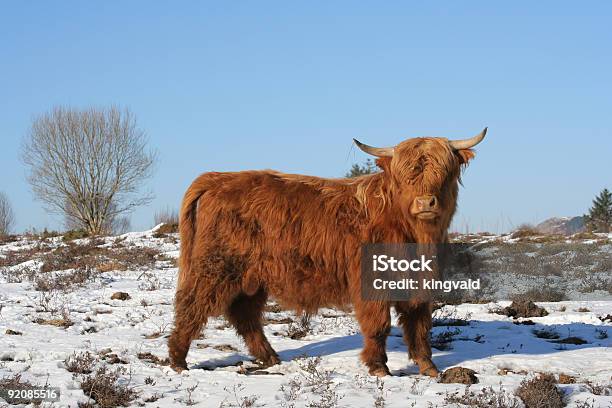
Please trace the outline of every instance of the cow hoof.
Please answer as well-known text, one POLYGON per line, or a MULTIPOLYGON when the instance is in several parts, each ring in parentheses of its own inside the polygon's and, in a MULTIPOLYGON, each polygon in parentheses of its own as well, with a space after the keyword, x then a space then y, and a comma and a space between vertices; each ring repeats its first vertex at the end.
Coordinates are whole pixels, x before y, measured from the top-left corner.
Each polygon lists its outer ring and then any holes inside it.
POLYGON ((186 370, 188 370, 186 363, 184 364, 171 364, 170 366, 175 372, 180 373, 186 370))
POLYGON ((264 359, 258 359, 258 361, 257 361, 262 368, 267 368, 275 365, 280 364, 281 360, 280 359, 277 355, 272 355, 264 359))
POLYGON ((381 365, 383 366, 378 366, 370 368, 369 370, 369 374, 373 376, 382 377, 384 377, 392 374, 390 372, 386 365, 381 365))
POLYGON ((420 374, 423 375, 435 378, 439 375, 439 372, 435 366, 433 366, 420 371, 420 374))

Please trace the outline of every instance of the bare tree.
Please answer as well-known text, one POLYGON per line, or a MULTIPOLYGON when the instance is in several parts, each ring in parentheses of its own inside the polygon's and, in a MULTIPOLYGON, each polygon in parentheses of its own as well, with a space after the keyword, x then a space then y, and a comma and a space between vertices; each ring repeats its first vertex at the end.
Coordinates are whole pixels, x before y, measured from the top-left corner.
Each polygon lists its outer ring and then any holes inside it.
POLYGON ((112 223, 139 206, 149 203, 153 197, 151 193, 142 191, 143 182, 151 176, 156 159, 156 152, 147 148, 147 138, 143 130, 137 127, 135 116, 127 109, 121 110, 116 107, 102 109, 92 108, 85 110, 58 107, 34 119, 30 132, 22 145, 22 159, 29 169, 28 180, 37 198, 43 202, 49 210, 63 215, 70 226, 78 225, 91 235, 112 232, 112 223))
POLYGON ((4 192, 0 192, 0 236, 4 236, 9 234, 13 228, 15 219, 11 204, 8 198, 4 192))

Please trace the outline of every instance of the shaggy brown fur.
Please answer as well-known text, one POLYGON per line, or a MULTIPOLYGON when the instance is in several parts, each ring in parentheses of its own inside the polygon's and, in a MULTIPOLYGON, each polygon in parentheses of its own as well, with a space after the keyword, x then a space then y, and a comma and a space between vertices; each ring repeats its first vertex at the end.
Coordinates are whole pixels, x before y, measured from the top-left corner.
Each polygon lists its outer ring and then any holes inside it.
POLYGON ((362 243, 446 242, 448 228, 455 210, 461 167, 475 155, 471 150, 454 151, 445 138, 418 138, 407 140, 396 146, 394 155, 376 160, 382 172, 353 179, 329 179, 269 171, 248 171, 232 173, 207 173, 198 177, 186 191, 180 214, 180 233, 182 243, 178 284, 175 301, 175 328, 169 340, 169 352, 173 367, 179 371, 187 367, 185 359, 190 345, 210 316, 224 315, 244 339, 252 355, 264 364, 279 364, 279 359, 262 331, 261 316, 269 295, 287 308, 314 313, 321 307, 353 305, 364 339, 362 359, 373 375, 387 375, 385 343, 391 325, 390 306, 395 306, 409 349, 409 355, 418 365, 421 373, 435 377, 439 373, 432 361, 428 335, 431 328, 431 305, 427 303, 363 301, 360 295, 360 247, 362 243), (425 194, 437 197, 441 213, 433 220, 419 220, 410 211, 414 198, 425 194))

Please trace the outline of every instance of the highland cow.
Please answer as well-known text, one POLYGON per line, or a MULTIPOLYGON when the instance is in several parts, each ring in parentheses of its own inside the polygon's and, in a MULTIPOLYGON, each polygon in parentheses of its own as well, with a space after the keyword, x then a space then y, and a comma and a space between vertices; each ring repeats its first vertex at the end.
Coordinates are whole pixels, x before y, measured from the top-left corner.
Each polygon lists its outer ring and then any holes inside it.
POLYGON ((360 283, 361 245, 365 243, 442 243, 447 241, 447 230, 455 213, 461 170, 475 155, 471 148, 484 139, 486 129, 477 136, 462 141, 428 137, 408 139, 393 147, 381 148, 367 146, 355 140, 360 149, 376 157, 380 172, 353 178, 331 179, 269 171, 246 171, 231 173, 205 173, 196 178, 185 194, 180 213, 181 248, 178 283, 175 300, 175 327, 169 340, 169 353, 173 368, 180 371, 187 368, 186 357, 191 341, 198 336, 209 317, 223 315, 244 339, 249 351, 258 361, 267 366, 279 363, 279 358, 264 335, 261 318, 268 297, 272 297, 284 307, 312 314, 322 307, 341 307, 352 303, 364 340, 361 358, 373 376, 389 375, 385 345, 391 325, 390 306, 395 307, 411 359, 418 365, 421 374, 437 377, 438 371, 432 360, 428 334, 432 326, 432 303, 412 300, 403 302, 368 301, 361 298, 360 283))

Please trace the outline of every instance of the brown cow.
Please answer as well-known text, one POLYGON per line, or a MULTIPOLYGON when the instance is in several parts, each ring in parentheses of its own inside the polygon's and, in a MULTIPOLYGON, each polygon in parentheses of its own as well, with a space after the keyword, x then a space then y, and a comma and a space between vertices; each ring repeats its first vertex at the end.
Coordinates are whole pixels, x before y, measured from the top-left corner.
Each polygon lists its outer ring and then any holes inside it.
POLYGON ((475 154, 471 149, 485 137, 486 129, 478 135, 468 140, 451 141, 445 138, 410 138, 391 148, 374 148, 355 141, 362 150, 377 157, 381 172, 350 179, 330 179, 268 171, 247 171, 231 173, 205 173, 198 177, 186 191, 180 214, 181 255, 175 306, 175 328, 169 340, 169 353, 173 368, 178 371, 188 368, 185 359, 192 339, 198 336, 208 317, 224 315, 244 339, 251 354, 264 365, 276 365, 280 360, 264 335, 261 318, 268 296, 274 297, 283 307, 311 313, 322 307, 353 305, 364 339, 361 357, 372 375, 389 375, 385 345, 391 324, 390 305, 396 308, 410 355, 424 375, 435 376, 439 373, 431 358, 429 332, 432 325, 430 303, 365 301, 360 296, 360 252, 362 243, 438 243, 447 241, 447 230, 455 211, 461 170, 475 154))

